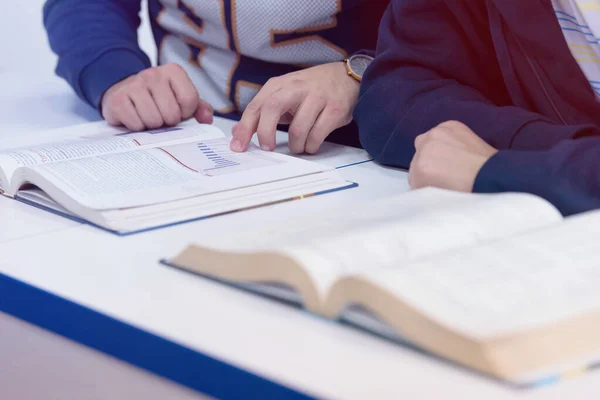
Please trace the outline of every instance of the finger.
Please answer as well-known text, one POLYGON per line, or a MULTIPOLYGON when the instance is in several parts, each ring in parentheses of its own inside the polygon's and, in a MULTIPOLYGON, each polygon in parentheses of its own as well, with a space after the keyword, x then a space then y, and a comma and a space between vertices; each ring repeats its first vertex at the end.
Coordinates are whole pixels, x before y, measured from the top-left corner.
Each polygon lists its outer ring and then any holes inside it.
POLYGON ((412 188, 412 179, 413 181, 412 174, 412 170, 416 154, 415 155, 411 160, 408 170, 408 176, 407 178, 409 186, 410 187, 412 188))
POLYGON ((153 129, 160 127, 164 124, 161 114, 151 95, 149 90, 144 89, 131 93, 130 96, 135 106, 137 112, 143 123, 146 128, 153 129))
POLYGON ((252 137, 257 131, 259 123, 261 110, 264 102, 268 98, 279 89, 280 79, 270 79, 248 105, 245 109, 239 122, 234 127, 232 132, 233 136, 231 147, 233 151, 246 151, 252 137))
POLYGON ((153 100, 157 107, 165 124, 171 126, 176 125, 182 121, 182 112, 179 104, 171 87, 167 81, 160 82, 160 84, 150 88, 150 92, 153 100))
POLYGON ((440 140, 445 142, 457 149, 466 150, 470 152, 481 156, 488 157, 494 154, 496 150, 474 132, 466 125, 457 121, 448 121, 438 126, 444 129, 446 133, 440 140))
POLYGON ((417 151, 421 148, 423 144, 427 139, 427 134, 429 133, 425 133, 417 136, 414 141, 414 146, 417 151))
POLYGON ((185 71, 179 66, 175 64, 170 64, 164 67, 169 67, 170 72, 169 75, 169 84, 173 92, 181 110, 182 120, 186 120, 192 117, 197 110, 200 99, 197 89, 185 71))
POLYGON ((415 139, 415 148, 420 149, 425 143, 430 142, 443 143, 452 147, 459 148, 467 148, 468 144, 463 141, 460 136, 458 136, 446 125, 440 125, 423 134, 419 136, 415 139))
POLYGON ((465 137, 465 132, 467 135, 472 132, 469 127, 461 122, 453 120, 449 120, 442 123, 438 125, 438 127, 443 128, 451 132, 456 135, 461 137, 465 137))
POLYGON ((291 113, 287 112, 289 113, 285 113, 281 118, 279 122, 279 124, 284 125, 290 125, 292 122, 294 118, 294 117, 291 113))
POLYGON ((461 148, 467 148, 472 144, 474 140, 477 141, 478 137, 469 127, 462 123, 457 121, 447 121, 440 124, 435 128, 433 130, 437 139, 461 148))
POLYGON ((297 154, 304 153, 308 136, 311 130, 315 124, 319 116, 323 111, 325 107, 325 102, 308 97, 299 107, 293 119, 289 128, 289 147, 291 151, 297 154))
POLYGON ((134 131, 142 131, 145 127, 141 119, 138 114, 134 104, 130 97, 124 94, 118 101, 114 103, 114 107, 108 107, 112 110, 107 113, 107 121, 112 125, 123 125, 128 129, 134 131), (108 115, 112 115, 109 118, 108 115))
POLYGON ((200 123, 205 124, 212 124, 214 117, 214 111, 211 105, 207 102, 200 99, 196 110, 194 114, 194 118, 200 123))
POLYGON ((244 151, 247 149, 252 137, 257 130, 260 117, 260 106, 254 100, 245 109, 239 122, 232 128, 232 135, 231 150, 238 152, 244 151))
POLYGON ((261 95, 263 92, 261 91, 248 105, 245 109, 240 120, 233 128, 232 133, 233 139, 231 145, 232 151, 246 151, 254 134, 257 132, 263 100, 261 95))
POLYGON ((310 131, 306 142, 305 151, 310 154, 315 154, 318 150, 325 139, 336 129, 345 124, 340 123, 339 112, 333 110, 329 107, 327 105, 318 118, 310 131))
POLYGON ((420 170, 423 165, 422 153, 419 150, 413 157, 409 166, 408 175, 408 182, 411 189, 418 189, 423 187, 424 176, 423 171, 420 170))
POLYGON ((270 151, 274 150, 276 143, 276 136, 277 126, 283 115, 287 113, 295 114, 300 105, 303 101, 306 93, 297 91, 284 89, 276 92, 265 102, 261 110, 257 133, 260 145, 263 150, 270 151))
POLYGON ((122 125, 122 121, 118 115, 119 110, 123 110, 125 114, 125 110, 128 105, 132 105, 130 100, 128 96, 124 93, 115 93, 110 95, 105 94, 102 101, 101 108, 102 117, 111 125, 116 126, 122 125))
POLYGON ((408 178, 408 183, 411 190, 414 190, 422 188, 428 186, 424 183, 424 179, 422 179, 420 171, 418 171, 416 167, 412 167, 409 169, 408 178))

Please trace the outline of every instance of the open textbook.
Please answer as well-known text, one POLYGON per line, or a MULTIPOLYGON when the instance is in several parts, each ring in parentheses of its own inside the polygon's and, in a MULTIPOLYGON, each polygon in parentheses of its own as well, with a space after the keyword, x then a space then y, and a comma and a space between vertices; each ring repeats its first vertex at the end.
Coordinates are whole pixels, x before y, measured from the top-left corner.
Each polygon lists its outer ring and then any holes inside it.
POLYGON ((190 244, 165 264, 231 285, 296 304, 326 318, 338 319, 394 340, 407 341, 429 352, 492 377, 523 386, 545 383, 592 367, 600 358, 600 211, 564 219, 554 207, 542 199, 526 194, 475 195, 455 193, 437 189, 422 189, 402 195, 296 222, 286 221, 284 230, 275 226, 252 233, 256 237, 265 236, 263 243, 252 243, 246 247, 190 244))
POLYGON ((4 195, 59 214, 87 222, 120 234, 127 234, 195 219, 203 218, 351 187, 356 185, 343 180, 333 168, 282 154, 263 152, 254 145, 245 153, 232 153, 224 133, 214 126, 194 124, 143 132, 131 132, 115 129, 103 124, 86 124, 81 126, 37 136, 38 144, 0 150, 0 190, 4 195))

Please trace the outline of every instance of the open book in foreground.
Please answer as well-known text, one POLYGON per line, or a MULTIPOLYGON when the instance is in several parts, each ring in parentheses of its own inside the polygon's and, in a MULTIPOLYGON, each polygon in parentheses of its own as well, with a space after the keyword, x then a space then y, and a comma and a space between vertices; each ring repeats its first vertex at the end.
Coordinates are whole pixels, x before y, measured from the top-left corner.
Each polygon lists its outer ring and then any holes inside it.
POLYGON ((544 384, 591 368, 600 356, 600 211, 564 219, 554 207, 542 199, 525 194, 472 195, 433 189, 423 189, 399 196, 304 220, 295 225, 287 220, 284 228, 253 232, 253 236, 267 235, 265 242, 254 249, 190 245, 164 264, 274 298, 294 303, 326 318, 338 319, 391 339, 410 343, 431 353, 494 378, 522 387, 544 384))
POLYGON ((126 234, 295 199, 356 186, 342 179, 333 168, 282 154, 264 152, 254 146, 244 153, 232 153, 224 133, 214 126, 194 124, 145 132, 129 132, 94 123, 39 135, 37 144, 0 150, 0 191, 4 195, 59 214, 87 222, 115 233, 126 234))

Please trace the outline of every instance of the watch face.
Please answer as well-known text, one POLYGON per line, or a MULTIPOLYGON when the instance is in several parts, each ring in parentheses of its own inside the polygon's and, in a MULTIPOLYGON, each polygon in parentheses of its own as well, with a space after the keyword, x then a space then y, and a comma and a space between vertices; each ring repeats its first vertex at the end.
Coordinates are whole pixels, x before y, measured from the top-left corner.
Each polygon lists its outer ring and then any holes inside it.
POLYGON ((365 55, 356 55, 351 57, 349 61, 349 65, 352 71, 357 75, 361 77, 363 76, 366 70, 370 64, 373 60, 373 58, 369 56, 365 55))

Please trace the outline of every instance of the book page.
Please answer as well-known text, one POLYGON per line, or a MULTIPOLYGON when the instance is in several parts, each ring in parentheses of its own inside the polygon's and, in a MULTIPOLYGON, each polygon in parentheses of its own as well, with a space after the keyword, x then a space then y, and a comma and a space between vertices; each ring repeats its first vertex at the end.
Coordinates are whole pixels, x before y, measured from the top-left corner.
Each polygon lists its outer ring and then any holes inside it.
POLYGON ((158 146, 167 143, 175 144, 196 141, 201 138, 210 139, 225 137, 217 128, 205 125, 194 125, 196 126, 177 127, 139 132, 116 132, 112 130, 50 143, 46 143, 41 145, 9 149, 0 152, 0 167, 8 179, 13 175, 15 170, 20 167, 52 163, 66 160, 83 158, 158 146))
POLYGON ((564 319, 600 309, 600 269, 598 263, 600 252, 600 212, 596 211, 573 218, 562 224, 531 233, 480 246, 447 253, 421 261, 402 265, 390 265, 382 269, 364 273, 367 278, 411 304, 425 314, 452 329, 458 330, 468 335, 485 338, 520 332, 564 319))
POLYGON ((364 204, 365 208, 357 207, 353 210, 340 210, 336 215, 321 216, 320 222, 304 219, 300 230, 306 232, 299 235, 293 223, 286 223, 286 231, 296 233, 298 237, 305 237, 311 239, 283 246, 282 252, 292 256, 308 268, 324 292, 340 276, 361 274, 376 269, 399 267, 415 260, 454 249, 463 248, 533 230, 561 222, 562 217, 556 209, 544 200, 525 194, 478 195, 457 193, 435 189, 423 189, 374 203, 364 204))
POLYGON ((197 196, 322 172, 331 169, 321 165, 272 153, 264 152, 254 147, 244 153, 234 153, 230 150, 228 140, 223 138, 136 151, 105 155, 20 168, 15 174, 18 178, 17 185, 27 182, 35 184, 51 195, 58 190, 79 205, 92 210, 109 210, 136 207, 184 199, 197 196))

